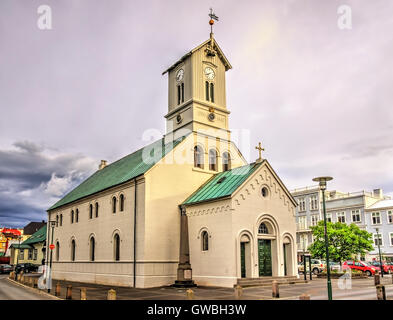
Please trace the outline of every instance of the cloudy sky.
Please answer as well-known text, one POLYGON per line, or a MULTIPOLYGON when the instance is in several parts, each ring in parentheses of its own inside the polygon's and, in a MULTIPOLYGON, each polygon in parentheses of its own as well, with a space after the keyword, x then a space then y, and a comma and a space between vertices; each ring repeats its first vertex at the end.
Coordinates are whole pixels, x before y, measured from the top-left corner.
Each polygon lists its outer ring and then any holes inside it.
POLYGON ((167 77, 160 74, 185 53, 209 37, 208 13, 211 6, 220 19, 214 28, 215 37, 233 66, 227 73, 227 101, 230 112, 230 127, 234 130, 250 130, 250 143, 239 147, 247 159, 252 162, 258 156, 253 147, 261 140, 266 150, 265 155, 289 189, 313 184, 312 177, 327 174, 335 177, 329 187, 345 191, 358 191, 382 187, 385 193, 393 195, 393 2, 389 0, 328 0, 182 1, 80 0, 1 0, 0 8, 0 225, 19 226, 46 218, 45 210, 63 195, 96 170, 101 158, 111 162, 147 144, 142 137, 149 128, 165 133, 164 115, 167 110, 167 77), (52 30, 40 30, 37 25, 39 5, 48 4, 52 10, 52 30), (352 29, 343 29, 338 27, 338 7, 349 4, 352 15, 352 29))

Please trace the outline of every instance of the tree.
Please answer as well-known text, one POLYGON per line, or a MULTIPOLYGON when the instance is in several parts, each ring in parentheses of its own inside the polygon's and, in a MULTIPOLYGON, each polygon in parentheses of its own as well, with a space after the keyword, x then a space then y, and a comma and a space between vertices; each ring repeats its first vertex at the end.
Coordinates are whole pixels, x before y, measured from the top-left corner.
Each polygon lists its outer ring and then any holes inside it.
MULTIPOLYGON (((363 255, 367 252, 373 250, 372 234, 360 229, 357 225, 353 224, 349 225, 339 222, 335 223, 327 222, 327 231, 329 247, 329 259, 339 262, 341 267, 343 261, 351 259, 358 254, 363 255)), ((311 254, 315 257, 326 259, 326 252, 324 230, 324 221, 322 220, 315 226, 311 227, 312 232, 314 237, 314 241, 309 248, 311 254)))

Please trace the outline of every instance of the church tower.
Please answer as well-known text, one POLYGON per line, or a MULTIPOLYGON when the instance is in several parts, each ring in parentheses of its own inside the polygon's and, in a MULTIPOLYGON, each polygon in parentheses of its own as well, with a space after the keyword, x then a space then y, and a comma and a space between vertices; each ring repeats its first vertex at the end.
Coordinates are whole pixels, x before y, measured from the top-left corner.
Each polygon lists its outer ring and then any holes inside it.
POLYGON ((226 92, 225 73, 232 67, 217 43, 211 31, 209 39, 190 51, 163 73, 164 74, 168 73, 168 112, 165 116, 166 120, 166 134, 179 132, 183 129, 196 132, 200 132, 226 140, 230 140, 230 133, 228 123, 228 117, 229 113, 226 102, 226 92))

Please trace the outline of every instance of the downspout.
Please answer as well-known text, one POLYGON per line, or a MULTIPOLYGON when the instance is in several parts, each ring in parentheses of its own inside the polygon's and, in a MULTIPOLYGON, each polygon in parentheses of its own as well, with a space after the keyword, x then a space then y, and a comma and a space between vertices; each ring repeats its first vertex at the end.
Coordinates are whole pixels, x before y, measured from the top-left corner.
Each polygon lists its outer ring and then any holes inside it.
POLYGON ((136 226, 137 218, 136 220, 137 214, 137 182, 135 177, 134 180, 134 242, 134 248, 133 253, 134 251, 133 268, 133 285, 135 289, 136 287, 136 226))

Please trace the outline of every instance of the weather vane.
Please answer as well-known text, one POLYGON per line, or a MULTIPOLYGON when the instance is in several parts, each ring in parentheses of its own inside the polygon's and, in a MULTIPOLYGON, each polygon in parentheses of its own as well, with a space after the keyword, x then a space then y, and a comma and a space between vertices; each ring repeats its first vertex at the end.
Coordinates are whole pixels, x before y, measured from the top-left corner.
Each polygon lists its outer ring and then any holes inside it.
POLYGON ((213 9, 211 8, 210 7, 210 11, 209 15, 210 19, 209 23, 211 27, 211 33, 213 33, 213 30, 214 20, 219 21, 218 15, 217 17, 215 13, 213 13, 213 9))

